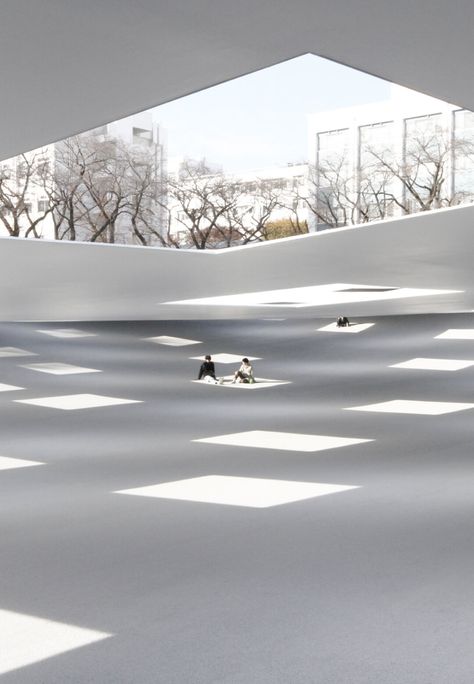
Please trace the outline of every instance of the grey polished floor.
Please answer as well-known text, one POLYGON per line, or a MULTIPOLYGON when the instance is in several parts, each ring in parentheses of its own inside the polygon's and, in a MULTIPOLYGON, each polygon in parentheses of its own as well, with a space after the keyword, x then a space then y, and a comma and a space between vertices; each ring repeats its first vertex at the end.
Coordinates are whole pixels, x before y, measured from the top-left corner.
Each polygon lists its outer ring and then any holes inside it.
MULTIPOLYGON (((398 399, 474 403, 474 366, 452 372, 388 367, 417 357, 474 360, 474 340, 433 339, 449 328, 474 328, 473 314, 374 318, 374 327, 358 334, 315 332, 330 321, 320 319, 79 324, 1 324, 0 347, 20 347, 38 356, 0 358, 0 382, 25 388, 1 393, 1 456, 44 462, 41 466, 0 470, 0 610, 104 632, 113 636, 7 672, 1 677, 4 684, 277 684, 471 684, 474 676, 474 445, 472 408, 439 416, 350 411, 346 408, 398 399), (266 508, 258 508, 115 494, 121 490, 207 475, 220 475, 348 485, 359 488, 266 508), (190 383, 200 363, 188 357, 222 352, 261 357, 255 364, 257 375, 292 382, 268 389, 214 387, 190 383), (375 441, 315 452, 198 443, 191 440, 252 430, 261 430, 370 439, 375 441), (13 400, 76 394, 104 395, 144 402, 70 411, 19 403, 13 400), (20 367, 26 363, 69 363, 103 371, 89 374, 51 375, 20 367), (198 346, 169 347, 142 340, 162 334, 202 341, 198 346), (36 331, 72 327, 97 334, 92 337, 60 339, 36 331)), ((219 365, 219 375, 234 368, 219 365)))

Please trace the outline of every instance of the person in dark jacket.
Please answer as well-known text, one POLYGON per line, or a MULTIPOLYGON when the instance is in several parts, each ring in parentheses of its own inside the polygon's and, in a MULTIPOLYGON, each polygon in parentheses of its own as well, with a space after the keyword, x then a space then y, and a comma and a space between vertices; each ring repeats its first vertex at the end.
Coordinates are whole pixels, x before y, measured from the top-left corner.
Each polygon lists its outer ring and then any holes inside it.
POLYGON ((215 369, 214 362, 212 362, 210 355, 206 355, 203 363, 201 364, 198 377, 198 380, 205 379, 209 375, 213 380, 217 382, 215 373, 215 369))
POLYGON ((348 327, 350 324, 349 319, 345 316, 338 316, 336 323, 337 327, 348 327))

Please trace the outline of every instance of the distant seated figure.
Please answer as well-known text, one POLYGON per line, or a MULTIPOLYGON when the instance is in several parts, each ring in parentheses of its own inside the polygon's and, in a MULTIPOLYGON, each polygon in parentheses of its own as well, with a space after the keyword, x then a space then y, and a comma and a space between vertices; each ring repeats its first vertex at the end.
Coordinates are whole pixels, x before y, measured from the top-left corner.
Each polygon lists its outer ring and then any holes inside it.
POLYGON ((215 374, 215 367, 210 355, 206 355, 203 363, 201 364, 198 377, 198 380, 205 379, 208 377, 213 379, 216 383, 217 381, 215 374))
POLYGON ((255 381, 253 372, 253 368, 250 363, 248 358, 245 357, 242 359, 242 363, 239 369, 235 372, 234 376, 233 383, 254 383, 255 381))
POLYGON ((348 327, 350 324, 349 319, 345 316, 338 316, 336 323, 337 327, 348 327))

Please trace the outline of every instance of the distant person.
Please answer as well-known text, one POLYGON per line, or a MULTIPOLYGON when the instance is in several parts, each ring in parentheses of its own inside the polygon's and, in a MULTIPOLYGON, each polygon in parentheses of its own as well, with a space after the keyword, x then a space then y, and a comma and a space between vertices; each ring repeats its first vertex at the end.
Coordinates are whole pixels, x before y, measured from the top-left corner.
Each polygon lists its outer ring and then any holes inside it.
POLYGON ((201 364, 198 377, 198 380, 209 378, 217 382, 214 363, 211 359, 211 355, 206 355, 203 363, 201 364))
POLYGON ((255 381, 253 372, 253 368, 250 363, 248 358, 244 357, 241 364, 240 368, 235 372, 234 376, 233 383, 254 383, 255 381))
POLYGON ((336 323, 337 327, 349 327, 350 325, 349 319, 345 316, 338 316, 336 323))

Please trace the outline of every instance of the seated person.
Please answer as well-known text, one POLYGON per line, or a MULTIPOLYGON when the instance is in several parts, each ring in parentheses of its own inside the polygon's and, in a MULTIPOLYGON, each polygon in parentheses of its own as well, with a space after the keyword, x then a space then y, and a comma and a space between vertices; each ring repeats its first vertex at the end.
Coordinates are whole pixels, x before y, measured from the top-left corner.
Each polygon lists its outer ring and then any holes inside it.
POLYGON ((337 321, 336 320, 337 327, 347 327, 350 325, 349 320, 346 316, 338 316, 337 321))
POLYGON ((251 366, 248 358, 244 357, 242 360, 242 363, 239 369, 235 372, 234 376, 233 383, 239 382, 240 383, 254 383, 255 381, 253 371, 253 367, 251 366))
POLYGON ((201 364, 198 377, 198 380, 205 379, 206 377, 210 377, 217 382, 215 374, 215 369, 214 362, 212 362, 210 355, 206 355, 203 363, 201 364))

